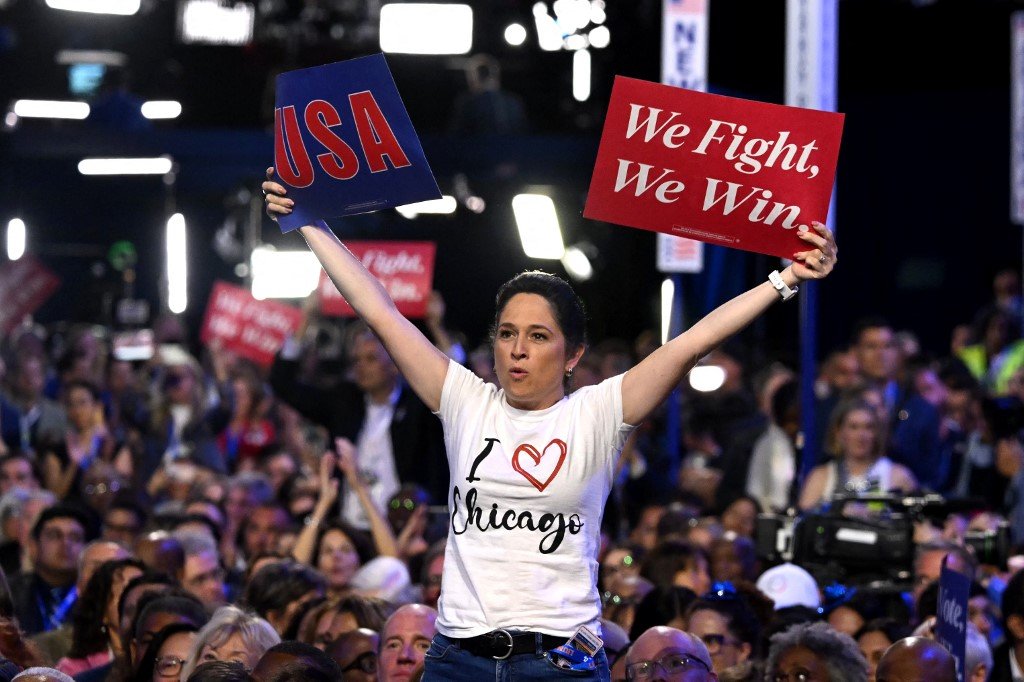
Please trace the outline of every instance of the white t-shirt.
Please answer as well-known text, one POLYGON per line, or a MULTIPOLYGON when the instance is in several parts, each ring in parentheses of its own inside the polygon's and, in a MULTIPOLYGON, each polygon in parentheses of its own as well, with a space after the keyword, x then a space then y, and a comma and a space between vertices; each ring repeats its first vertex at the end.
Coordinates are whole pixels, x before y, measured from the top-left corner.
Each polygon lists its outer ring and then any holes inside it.
MULTIPOLYGON (((395 465, 390 430, 401 388, 396 387, 386 403, 378 404, 366 399, 366 414, 357 439, 357 465, 360 476, 368 487, 371 499, 382 513, 386 513, 388 501, 400 488, 400 483, 395 465)), ((357 494, 350 486, 346 486, 342 506, 342 518, 357 529, 370 530, 370 523, 357 494)))
POLYGON ((451 361, 443 387, 439 415, 443 423, 450 470, 449 529, 437 628, 444 635, 458 638, 473 637, 499 628, 534 631, 569 638, 581 624, 599 633, 600 603, 597 587, 597 559, 602 513, 611 487, 615 464, 632 426, 622 423, 621 375, 570 394, 548 410, 524 411, 509 407, 501 389, 480 379, 466 368, 451 361))

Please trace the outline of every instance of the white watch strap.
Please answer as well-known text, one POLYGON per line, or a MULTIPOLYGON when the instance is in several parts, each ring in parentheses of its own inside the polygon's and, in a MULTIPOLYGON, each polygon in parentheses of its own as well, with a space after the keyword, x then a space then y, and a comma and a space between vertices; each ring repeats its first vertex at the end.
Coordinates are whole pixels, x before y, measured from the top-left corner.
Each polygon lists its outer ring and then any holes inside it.
POLYGON ((768 278, 773 287, 778 291, 783 301, 787 301, 796 295, 799 289, 798 287, 791 287, 786 284, 781 275, 776 269, 770 273, 768 278))

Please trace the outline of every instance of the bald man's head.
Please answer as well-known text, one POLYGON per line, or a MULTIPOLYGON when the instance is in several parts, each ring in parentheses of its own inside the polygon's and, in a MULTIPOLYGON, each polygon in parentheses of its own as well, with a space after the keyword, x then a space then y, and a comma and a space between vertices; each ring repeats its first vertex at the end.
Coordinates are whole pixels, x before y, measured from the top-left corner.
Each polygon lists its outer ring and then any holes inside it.
POLYGON ((888 648, 879 661, 876 672, 876 682, 957 682, 954 657, 940 644, 935 640, 919 637, 910 637, 898 641, 888 648))
POLYGON ((678 629, 665 626, 656 626, 645 631, 631 646, 627 655, 627 668, 645 662, 653 664, 650 680, 663 680, 670 671, 660 662, 668 656, 685 656, 696 661, 688 665, 686 680, 718 680, 717 676, 714 672, 710 655, 705 645, 700 639, 678 629))

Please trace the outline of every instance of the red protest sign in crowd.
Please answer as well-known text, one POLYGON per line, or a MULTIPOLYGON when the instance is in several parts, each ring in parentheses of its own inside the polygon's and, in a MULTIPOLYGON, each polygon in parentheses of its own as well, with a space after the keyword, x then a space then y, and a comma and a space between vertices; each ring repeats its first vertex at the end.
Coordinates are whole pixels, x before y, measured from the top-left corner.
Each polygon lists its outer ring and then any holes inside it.
POLYGON ((808 229, 812 220, 825 221, 835 174, 844 116, 838 114, 718 96, 618 76, 614 85, 584 213, 585 217, 788 258, 807 247, 795 234, 808 229))
POLYGON ((60 287, 60 278, 35 257, 25 256, 15 261, 9 261, 0 266, 0 308, 0 335, 8 335, 25 316, 34 312, 60 287))
MULTIPOLYGON (((432 286, 436 245, 430 242, 404 242, 364 241, 346 243, 347 247, 384 286, 402 314, 411 318, 424 318, 432 286)), ((356 314, 322 270, 319 285, 321 312, 327 315, 350 317, 356 314)))
POLYGON ((200 339, 205 345, 218 338, 225 349, 265 366, 270 364, 287 336, 292 335, 301 323, 302 312, 292 306, 272 301, 255 299, 249 290, 223 282, 217 282, 212 291, 207 306, 200 339))

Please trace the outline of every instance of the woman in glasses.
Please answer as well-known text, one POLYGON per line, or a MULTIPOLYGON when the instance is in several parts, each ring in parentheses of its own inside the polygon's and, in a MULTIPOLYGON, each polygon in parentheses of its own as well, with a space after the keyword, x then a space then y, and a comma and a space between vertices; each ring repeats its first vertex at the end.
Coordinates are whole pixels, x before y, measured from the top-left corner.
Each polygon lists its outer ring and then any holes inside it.
MULTIPOLYGON (((450 471, 449 530, 436 635, 426 654, 424 680, 480 680, 509 668, 516 679, 610 679, 606 656, 600 645, 600 602, 597 580, 601 520, 619 456, 630 433, 666 398, 701 357, 754 320, 801 281, 824 278, 833 268, 837 248, 830 231, 819 223, 799 235, 808 248, 793 254, 794 264, 719 308, 624 373, 570 393, 572 376, 586 348, 586 318, 582 302, 565 280, 543 272, 522 272, 499 288, 491 330, 498 386, 487 383, 445 355, 398 310, 385 288, 322 222, 298 230, 344 298, 382 342, 414 392, 442 421, 450 471), (569 671, 554 650, 576 642, 569 671)), ((270 217, 291 214, 294 204, 283 185, 273 180, 272 167, 263 186, 270 217)))
POLYGON ((141 661, 135 676, 136 682, 177 682, 187 678, 182 677, 183 666, 187 659, 191 645, 196 638, 196 625, 189 623, 175 623, 162 628, 154 637, 141 661))

